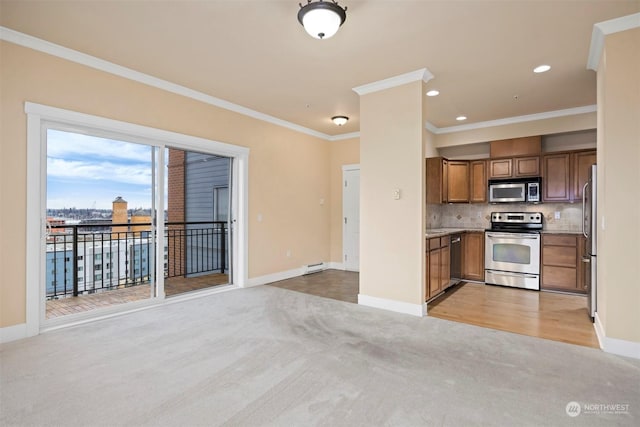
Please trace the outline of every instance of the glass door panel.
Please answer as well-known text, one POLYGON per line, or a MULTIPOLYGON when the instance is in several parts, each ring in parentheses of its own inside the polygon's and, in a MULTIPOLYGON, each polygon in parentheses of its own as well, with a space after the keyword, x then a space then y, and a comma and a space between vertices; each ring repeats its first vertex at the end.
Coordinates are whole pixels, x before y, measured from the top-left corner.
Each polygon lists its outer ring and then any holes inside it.
POLYGON ((44 296, 46 303, 46 319, 54 318, 151 298, 156 293, 155 268, 156 235, 153 226, 153 216, 155 211, 154 176, 155 159, 158 149, 151 146, 79 132, 47 128, 47 165, 46 207, 47 227, 45 250, 45 277, 44 296))
POLYGON ((230 192, 231 158, 173 148, 168 148, 166 156, 166 197, 167 205, 165 229, 165 295, 170 296, 229 283, 230 268, 228 220, 231 216, 229 198, 230 192))

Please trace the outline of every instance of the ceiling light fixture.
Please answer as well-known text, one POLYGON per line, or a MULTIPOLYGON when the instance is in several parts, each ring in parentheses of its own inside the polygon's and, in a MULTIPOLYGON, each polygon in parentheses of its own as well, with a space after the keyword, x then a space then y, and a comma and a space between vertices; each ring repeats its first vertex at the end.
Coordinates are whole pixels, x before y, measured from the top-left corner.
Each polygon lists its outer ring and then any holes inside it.
POLYGON ((467 119, 467 117, 462 115, 455 118, 457 119, 455 120, 459 121, 463 121, 467 119))
POLYGON ((433 97, 439 95, 439 91, 437 90, 431 90, 427 92, 426 91, 426 95, 430 97, 433 97))
POLYGON ((342 125, 346 124, 349 119, 347 116, 335 116, 331 118, 332 122, 338 126, 342 126, 342 125))
POLYGON ((548 65, 540 65, 533 69, 534 73, 542 73, 550 70, 552 68, 548 65))
POLYGON ((303 26, 308 34, 317 39, 324 39, 332 37, 338 31, 339 27, 343 24, 346 18, 346 7, 343 8, 338 5, 337 1, 333 0, 328 1, 320 0, 316 2, 312 2, 312 0, 307 0, 307 4, 303 6, 300 2, 300 9, 298 13, 298 20, 303 26))

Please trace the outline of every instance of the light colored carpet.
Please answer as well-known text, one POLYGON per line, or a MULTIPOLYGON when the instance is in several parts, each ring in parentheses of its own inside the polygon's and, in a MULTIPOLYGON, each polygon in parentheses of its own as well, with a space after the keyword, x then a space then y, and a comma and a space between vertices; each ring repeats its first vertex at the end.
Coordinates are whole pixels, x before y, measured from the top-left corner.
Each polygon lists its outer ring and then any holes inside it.
POLYGON ((410 426, 635 425, 640 425, 640 361, 610 355, 595 349, 554 342, 430 318, 413 317, 271 287, 266 286, 217 294, 40 335, 1 346, 0 425, 58 425, 291 426, 410 426), (564 411, 568 402, 629 405, 626 413, 582 413, 573 419, 564 411))

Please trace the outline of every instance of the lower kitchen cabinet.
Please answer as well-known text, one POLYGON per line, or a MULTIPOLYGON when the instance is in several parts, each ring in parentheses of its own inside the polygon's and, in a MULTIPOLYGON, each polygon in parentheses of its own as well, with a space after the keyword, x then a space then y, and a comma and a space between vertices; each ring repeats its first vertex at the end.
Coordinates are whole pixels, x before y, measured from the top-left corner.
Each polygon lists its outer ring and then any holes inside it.
POLYGON ((451 284, 450 269, 450 236, 431 238, 427 239, 426 265, 425 296, 427 300, 434 297, 446 289, 451 284))
POLYGON ((541 289, 546 290, 554 290, 578 293, 585 293, 584 284, 584 278, 581 251, 584 245, 577 234, 543 234, 542 239, 541 272, 541 289))
POLYGON ((484 232, 467 232, 462 235, 462 273, 463 279, 478 281, 484 281, 484 232))

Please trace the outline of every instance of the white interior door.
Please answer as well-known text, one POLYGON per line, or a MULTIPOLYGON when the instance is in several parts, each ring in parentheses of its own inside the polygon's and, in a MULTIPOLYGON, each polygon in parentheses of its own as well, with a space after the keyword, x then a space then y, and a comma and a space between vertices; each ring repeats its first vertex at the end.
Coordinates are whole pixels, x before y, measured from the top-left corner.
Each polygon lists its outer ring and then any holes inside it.
POLYGON ((359 203, 360 171, 359 165, 352 166, 343 166, 343 260, 345 270, 354 271, 359 271, 359 234, 360 224, 359 203))

